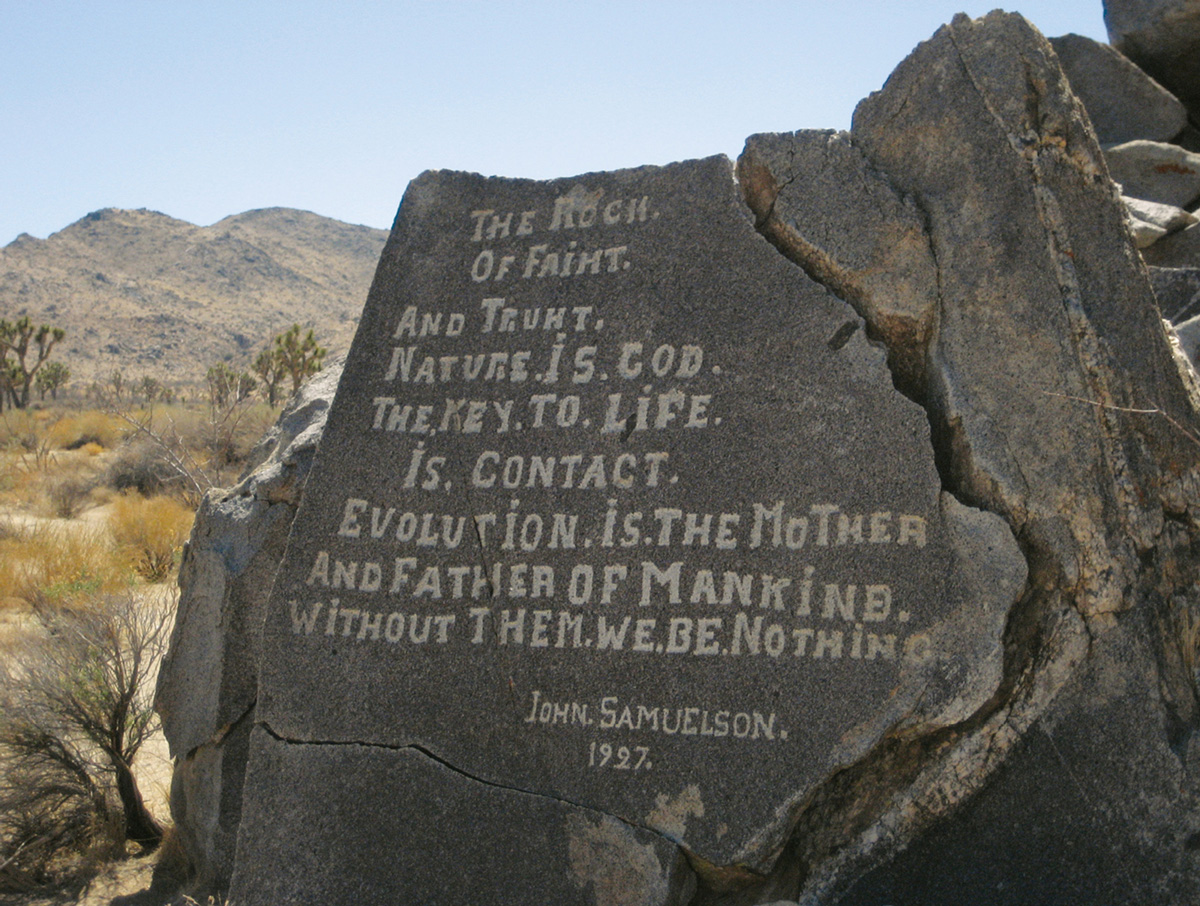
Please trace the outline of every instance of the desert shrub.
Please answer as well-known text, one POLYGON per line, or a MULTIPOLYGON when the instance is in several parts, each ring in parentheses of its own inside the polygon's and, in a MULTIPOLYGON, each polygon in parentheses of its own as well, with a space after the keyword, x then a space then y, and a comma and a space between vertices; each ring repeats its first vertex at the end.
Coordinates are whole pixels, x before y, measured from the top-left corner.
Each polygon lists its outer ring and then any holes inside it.
POLYGON ((16 462, 22 470, 28 473, 43 470, 49 462, 52 448, 49 438, 49 431, 52 421, 52 413, 44 410, 32 410, 10 409, 0 413, 0 448, 16 455, 16 462))
POLYGON ((146 498, 131 493, 123 495, 112 502, 109 518, 109 523, 114 537, 136 571, 148 581, 157 582, 167 578, 174 567, 176 558, 191 529, 194 513, 174 499, 163 495, 146 498))
POLYGON ((0 414, 0 447, 12 449, 22 449, 28 446, 31 437, 35 437, 46 419, 38 417, 41 413, 33 410, 15 409, 9 409, 0 414))
POLYGON ((44 490, 52 515, 62 518, 73 518, 81 512, 97 482, 95 474, 90 470, 73 469, 48 477, 44 484, 44 490))
POLYGON ((221 400, 211 396, 206 404, 158 403, 136 409, 129 407, 110 410, 128 427, 126 447, 120 451, 110 471, 109 485, 118 489, 136 488, 145 496, 169 491, 177 494, 194 507, 206 491, 214 487, 227 486, 234 482, 248 454, 275 419, 275 414, 268 405, 234 393, 221 400))
POLYGON ((83 412, 68 414, 58 419, 49 430, 49 440, 55 448, 73 450, 89 444, 95 444, 107 449, 115 448, 122 440, 129 430, 123 421, 111 414, 97 410, 88 410, 83 412))
POLYGON ((135 490, 145 496, 152 496, 178 486, 181 479, 178 469, 166 450, 147 439, 138 439, 120 448, 112 458, 103 476, 103 483, 119 491, 135 490))
POLYGON ((275 422, 276 414, 265 402, 254 401, 247 398, 223 408, 217 408, 211 405, 205 411, 191 410, 181 416, 177 422, 181 439, 189 449, 203 452, 206 461, 215 478, 224 468, 240 464, 262 435, 275 422))
POLYGON ((145 808, 132 767, 141 746, 159 726, 152 708, 153 676, 168 639, 175 602, 152 601, 130 592, 94 600, 88 610, 39 611, 41 630, 14 644, 0 665, 0 887, 18 888, 54 880, 55 871, 87 851, 117 856, 127 840, 152 848, 161 839, 162 829, 145 808))
POLYGON ((132 576, 127 562, 119 556, 106 532, 100 529, 71 526, 38 526, 0 536, 0 586, 6 594, 38 607, 61 608, 85 607, 88 600, 97 595, 113 593, 129 587, 132 576))

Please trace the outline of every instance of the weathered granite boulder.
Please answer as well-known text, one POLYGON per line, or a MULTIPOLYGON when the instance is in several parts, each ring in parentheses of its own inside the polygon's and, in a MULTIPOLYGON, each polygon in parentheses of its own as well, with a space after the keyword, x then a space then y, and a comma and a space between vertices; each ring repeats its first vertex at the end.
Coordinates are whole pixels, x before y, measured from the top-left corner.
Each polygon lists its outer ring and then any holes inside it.
MULTIPOLYGON (((636 849, 655 852, 638 901, 670 903, 694 870, 705 886, 770 875, 791 832, 790 812, 840 769, 853 765, 899 725, 927 734, 963 721, 993 697, 1002 678, 1004 618, 1026 584, 1025 562, 1005 521, 942 494, 924 412, 902 396, 849 306, 806 278, 753 229, 726 158, 536 183, 436 171, 410 185, 370 295, 267 611, 259 660, 259 696, 231 898, 246 905, 292 898, 504 902, 553 892, 556 903, 588 902, 576 868, 577 828, 606 815, 636 849), (302 806, 279 798, 298 781, 314 811, 379 790, 384 775, 404 799, 392 832, 379 835, 380 818, 338 835, 363 861, 336 860, 317 873, 281 877, 279 869, 322 847, 302 806), (432 848, 451 864, 489 859, 474 841, 435 833, 462 820, 439 815, 470 815, 488 840, 508 825, 543 829, 522 839, 529 856, 490 885, 427 861, 432 848), (478 383, 483 361, 518 362, 495 399, 478 383), (366 747, 372 764, 333 784, 329 765, 366 747)), ((601 873, 621 870, 615 851, 601 873)))
POLYGON ((1200 121, 1200 3, 1195 0, 1104 0, 1104 17, 1111 44, 1174 94, 1187 106, 1194 120, 1200 121))
POLYGON ((1159 225, 1142 220, 1131 213, 1130 218, 1130 224, 1131 233, 1137 248, 1144 249, 1152 245, 1167 234, 1167 230, 1159 225))
MULTIPOLYGON (((367 901, 720 904, 1192 902, 1200 875, 1200 740, 1194 627, 1200 623, 1200 444, 1195 375, 1175 353, 1100 148, 1049 44, 1020 17, 997 13, 975 21, 960 16, 919 47, 856 112, 852 131, 751 136, 736 169, 744 211, 720 159, 543 184, 432 173, 410 186, 373 293, 333 428, 332 468, 293 526, 290 559, 261 623, 262 591, 230 604, 228 574, 280 553, 268 470, 242 483, 243 521, 200 533, 185 576, 202 593, 182 613, 161 698, 180 763, 177 800, 188 846, 213 879, 225 877, 236 824, 238 902, 367 901), (824 616, 777 582, 811 538, 766 496, 757 543, 775 518, 778 562, 737 547, 737 503, 744 488, 778 489, 782 508, 811 485, 853 495, 913 495, 942 547, 881 554, 896 537, 885 510, 825 535, 868 545, 816 564, 852 576, 884 564, 892 576, 926 576, 929 645, 899 645, 895 671, 864 671, 857 643, 828 633, 847 596, 826 590, 824 616), (649 571, 640 602, 611 597, 595 620, 636 607, 640 660, 594 658, 592 624, 529 616, 562 558, 594 541, 616 590, 625 551, 674 550, 668 526, 695 508, 678 563, 693 565, 705 538, 704 499, 727 527, 721 567, 737 577, 740 559, 777 564, 759 611, 810 642, 821 629, 822 662, 749 633, 735 643, 768 654, 739 664, 714 608, 738 606, 736 577, 725 605, 699 575, 674 602, 667 560, 649 571), (661 774, 604 778, 591 716, 621 734, 621 711, 590 690, 631 688, 668 699, 691 685, 716 702, 727 684, 742 701, 778 701, 759 721, 761 749, 704 744, 698 706, 694 751, 661 737, 661 774), (533 383, 560 394, 558 362, 572 362, 577 391, 517 410, 562 430, 513 440, 504 399, 494 411, 452 391, 463 332, 496 328, 527 338, 533 383), (597 468, 589 481, 613 480, 599 509, 547 460, 582 440, 592 378, 640 377, 641 351, 664 347, 627 408, 606 393, 614 430, 597 450, 673 463, 667 490, 633 488, 635 472, 597 468), (384 542, 401 539, 385 504, 393 493, 424 541, 397 556, 438 558, 455 536, 432 527, 464 499, 487 502, 471 546, 479 566, 397 566, 382 585, 384 542), (534 290, 517 280, 543 280, 584 338, 535 340, 534 290), (657 404, 664 433, 688 418, 708 430, 720 414, 738 426, 644 448, 657 404), (552 209, 559 228, 611 228, 602 251, 537 236, 552 209), (562 502, 558 548, 539 549, 529 499, 562 502), (490 580, 523 547, 542 567, 540 593, 518 572, 490 580), (720 368, 680 372, 678 330, 720 368), (656 606, 679 605, 675 635, 655 637, 656 606), (442 601, 475 598, 465 636, 442 601), (681 648, 714 657, 708 669, 659 659, 681 648), (669 383, 685 372, 696 399, 687 410, 669 383), (239 648, 212 636, 253 621, 239 648), (488 192, 501 201, 532 198, 529 208, 481 205, 488 192), (192 671, 202 693, 193 706, 182 692, 192 671), (537 455, 541 471, 540 486, 520 470, 537 455), (599 278, 586 293, 567 280, 586 273, 599 278), (396 611, 370 607, 386 586, 396 611), (656 532, 635 531, 658 506, 656 532), (222 543, 255 522, 251 540, 222 543), (869 445, 879 424, 892 447, 869 445), (396 447, 411 467, 390 467, 396 447), (349 493, 361 485, 385 503, 349 493)), ((1160 299, 1186 295, 1187 275, 1159 273, 1160 299)), ((594 602, 581 583, 569 593, 582 621, 594 602)), ((280 525, 295 515, 296 483, 279 511, 280 525)))
POLYGON ((274 427, 252 452, 249 473, 234 489, 207 493, 199 509, 180 569, 181 600, 169 650, 159 671, 156 703, 175 764, 171 795, 172 816, 191 865, 194 891, 204 896, 228 888, 242 806, 241 795, 257 688, 257 665, 260 627, 267 598, 341 372, 342 361, 332 361, 290 400, 274 427))
POLYGON ((1187 112, 1180 101, 1112 47, 1077 34, 1067 35, 1049 39, 1069 80, 1072 90, 1085 107, 1101 144, 1117 144, 1138 139, 1167 142, 1175 139, 1187 125, 1187 112))
POLYGON ((1191 206, 1200 196, 1200 155, 1171 144, 1141 140, 1135 140, 1110 148, 1104 153, 1111 177, 1120 184, 1125 195, 1153 202, 1184 208, 1191 206))
POLYGON ((831 288, 853 300, 894 361, 918 361, 910 388, 929 413, 944 482, 959 498, 1005 516, 1018 536, 1032 576, 1025 598, 1010 614, 1006 682, 994 701, 921 755, 901 756, 903 742, 864 761, 831 800, 817 799, 800 819, 796 853, 805 866, 800 902, 1065 902, 1102 890, 1124 901, 1187 902, 1196 885, 1191 842, 1198 826, 1194 750, 1196 690, 1186 646, 1174 628, 1196 608, 1197 470, 1196 413, 1157 313, 1146 275, 1125 229, 1122 205, 1084 118, 1045 41, 1018 17, 994 14, 976 22, 960 17, 922 46, 856 112, 851 133, 752 137, 740 169, 761 227, 785 253, 818 279, 845 271, 844 260, 868 260, 887 233, 847 219, 841 195, 815 191, 825 178, 808 159, 813 144, 835 144, 862 161, 843 185, 889 186, 894 202, 919 210, 936 272, 930 308, 912 310, 906 323, 927 325, 928 342, 902 356, 913 334, 874 314, 891 303, 882 278, 872 299, 831 288), (1037 852, 1032 873, 1019 855, 1037 852), (1129 863, 1154 867, 1146 873, 1128 873, 1129 863), (1100 747, 1093 735, 1112 723, 1100 747), (1077 796, 1069 781, 1091 785, 1077 796))

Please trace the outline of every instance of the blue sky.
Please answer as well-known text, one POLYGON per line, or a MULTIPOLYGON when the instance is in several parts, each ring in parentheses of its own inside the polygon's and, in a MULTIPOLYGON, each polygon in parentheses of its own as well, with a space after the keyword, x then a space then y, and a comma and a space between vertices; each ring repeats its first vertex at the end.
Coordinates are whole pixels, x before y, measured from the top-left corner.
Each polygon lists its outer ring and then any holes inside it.
MULTIPOLYGON (((462 169, 497 175, 543 178, 725 153, 735 157, 751 132, 847 127, 856 101, 878 87, 906 54, 958 11, 981 16, 995 4, 956 0, 692 2, 353 2, 233 2, 0 0, 0 246, 24 231, 42 238, 100 207, 151 208, 200 225, 253 208, 285 205, 376 227, 389 227, 407 181, 426 168, 462 169)), ((1026 0, 1016 8, 1049 36, 1074 32, 1105 41, 1101 0, 1026 0)))

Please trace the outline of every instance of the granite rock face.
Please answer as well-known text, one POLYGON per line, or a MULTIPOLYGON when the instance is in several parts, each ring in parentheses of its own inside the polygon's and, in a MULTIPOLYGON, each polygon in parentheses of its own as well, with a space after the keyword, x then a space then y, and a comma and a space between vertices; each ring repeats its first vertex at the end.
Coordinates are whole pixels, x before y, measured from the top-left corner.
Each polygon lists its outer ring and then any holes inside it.
MULTIPOLYGON (((924 412, 895 390, 881 351, 866 339, 851 308, 805 277, 754 230, 725 158, 538 183, 438 172, 410 185, 371 294, 265 617, 256 723, 262 733, 294 752, 291 767, 251 757, 245 801, 309 771, 307 759, 367 745, 401 755, 391 770, 415 817, 444 795, 425 781, 427 759, 464 777, 461 809, 487 812, 508 791, 502 811, 513 823, 550 821, 538 804, 558 800, 560 834, 589 810, 655 833, 672 852, 687 853, 708 886, 733 877, 768 878, 791 832, 791 812, 832 775, 858 761, 898 727, 926 735, 966 719, 993 697, 1002 678, 1005 616, 1025 587, 1026 565, 1004 520, 942 495, 924 412), (482 387, 472 382, 485 360, 513 364, 482 387)), ((270 811, 244 817, 231 896, 241 903, 269 902, 277 865, 299 857, 312 841, 285 830, 279 852, 259 845, 280 819, 270 811)), ((429 828, 412 819, 404 832, 371 839, 371 857, 395 884, 433 890, 402 854, 424 851, 429 828)), ((477 890, 477 902, 510 902, 516 891, 553 887, 571 868, 562 848, 511 868, 510 882, 477 890)), ((352 883, 331 867, 309 892, 337 903, 352 883)), ((438 852, 455 863, 474 858, 475 842, 443 843, 438 852)), ((326 802, 347 794, 324 790, 315 765, 308 795, 326 802)))
POLYGON ((288 403, 276 424, 250 456, 255 465, 239 485, 227 491, 211 492, 202 500, 180 569, 181 598, 169 650, 159 671, 156 704, 175 762, 170 806, 180 838, 192 864, 195 890, 203 895, 226 889, 231 876, 252 716, 257 696, 257 667, 260 629, 266 601, 341 372, 341 362, 331 362, 288 403))
MULTIPOLYGON (((184 612, 161 698, 180 765, 177 800, 194 847, 224 869, 237 827, 234 901, 483 903, 804 904, 1107 902, 1190 904, 1198 881, 1200 722, 1194 631, 1200 616, 1200 444, 1195 375, 1178 357, 1157 305, 1186 321, 1195 279, 1186 272, 1154 271, 1158 304, 1094 133, 1049 44, 1020 17, 998 13, 973 21, 961 16, 920 46, 856 112, 851 131, 751 136, 733 174, 723 158, 540 183, 431 172, 408 188, 297 515, 295 481, 278 518, 292 533, 273 593, 240 599, 262 617, 228 613, 231 566, 280 555, 278 530, 256 503, 189 552, 189 582, 201 593, 184 612), (224 622, 251 630, 236 649, 213 638, 224 622), (194 671, 204 694, 188 705, 182 685, 194 671), (228 544, 243 524, 256 524, 251 541, 228 544)), ((243 498, 272 502, 269 464, 243 498)))
POLYGON ((1194 120, 1200 120, 1200 3, 1195 0, 1104 0, 1104 17, 1111 44, 1174 94, 1186 105, 1194 120))
POLYGON ((588 902, 635 906, 688 901, 696 889, 691 870, 679 850, 662 836, 552 798, 500 788, 481 796, 477 782, 417 751, 369 746, 306 746, 282 742, 259 728, 252 743, 250 787, 243 823, 255 836, 242 842, 239 864, 252 863, 256 874, 252 889, 243 881, 235 902, 292 903, 476 903, 588 902), (459 863, 447 860, 466 845, 473 857, 459 863), (387 845, 394 840, 420 841, 404 848, 387 845), (531 871, 538 866, 560 866, 556 872, 531 871))
POLYGON ((1178 99, 1112 47, 1080 35, 1070 34, 1049 39, 1069 80, 1073 92, 1084 105, 1101 144, 1118 144, 1138 139, 1167 142, 1176 138, 1187 124, 1187 111, 1178 99))
MULTIPOLYGON (((1029 902, 1052 884, 1064 899, 1095 883, 1137 902, 1154 894, 1160 878, 1132 878, 1119 867, 1127 845, 1185 885, 1195 877, 1182 819, 1195 800, 1194 765, 1180 760, 1196 724, 1196 692, 1170 627, 1194 601, 1197 469, 1195 415, 1098 146, 1045 41, 1019 17, 995 14, 974 22, 961 16, 923 45, 856 112, 851 134, 819 137, 854 149, 862 160, 860 182, 889 184, 895 201, 920 211, 936 271, 935 303, 912 319, 931 325, 927 344, 907 356, 921 362, 911 391, 930 413, 944 483, 959 498, 1006 517, 1030 566, 1030 589, 1010 615, 1006 677, 1000 697, 944 742, 941 756, 924 761, 874 820, 857 822, 817 810, 803 826, 826 829, 821 845, 801 844, 810 854, 801 902, 868 902, 882 890, 904 892, 903 903, 943 894, 978 902, 1029 902), (1130 803, 1130 835, 1143 843, 1092 842, 1097 873, 1075 890, 1063 875, 1027 877, 1003 847, 978 847, 959 872, 934 877, 914 859, 888 857, 934 831, 930 813, 947 816, 985 787, 1002 804, 983 817, 966 807, 957 820, 983 822, 983 839, 999 840, 1001 815, 1019 789, 988 780, 1010 753, 1029 752, 1024 741, 1121 705, 1118 692, 1085 680, 1102 660, 1132 663, 1147 705, 1119 741, 1125 755, 1104 765, 1092 819, 1130 803), (1169 795, 1181 803, 1158 821, 1141 805, 1169 795), (1135 779, 1129 763, 1163 765, 1135 779)), ((840 199, 811 191, 810 169, 793 165, 817 138, 801 135, 751 137, 739 167, 763 231, 811 275, 835 269, 848 252, 813 240, 834 233, 840 199)), ((879 296, 857 306, 895 361, 908 335, 872 314, 888 296, 882 283, 879 296)), ((1061 771, 1090 775, 1089 748, 1064 750, 1061 771)), ((1072 841, 1047 834, 1038 843, 1062 865, 1072 841)), ((879 235, 842 224, 864 247, 854 257, 869 258, 879 235)), ((864 770, 859 782, 876 797, 889 772, 864 770)))

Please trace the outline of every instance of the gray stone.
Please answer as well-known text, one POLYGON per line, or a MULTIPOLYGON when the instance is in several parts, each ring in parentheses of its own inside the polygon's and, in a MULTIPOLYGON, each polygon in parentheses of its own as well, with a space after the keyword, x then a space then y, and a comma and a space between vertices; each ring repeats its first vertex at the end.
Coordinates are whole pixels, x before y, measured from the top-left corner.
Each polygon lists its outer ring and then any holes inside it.
POLYGON ((1125 195, 1186 209, 1200 197, 1200 155, 1166 143, 1136 140, 1106 149, 1105 156, 1111 178, 1120 184, 1125 195))
POLYGON ((277 422, 252 453, 248 474, 233 490, 210 492, 201 503, 180 569, 181 598, 169 649, 160 668, 155 701, 175 763, 171 793, 172 816, 191 869, 190 892, 200 898, 224 893, 231 879, 249 734, 256 697, 259 630, 274 574, 283 555, 286 540, 341 371, 341 361, 332 361, 289 402, 277 422))
POLYGON ((1176 233, 1164 237, 1143 250, 1143 256, 1148 264, 1161 268, 1190 268, 1200 266, 1200 223, 1176 233))
POLYGON ((986 831, 970 838, 952 816, 1005 784, 997 768, 1011 760, 1044 794, 1024 802, 1047 826, 1059 807, 1097 833, 1171 842, 1151 863, 1170 876, 1131 876, 1112 860, 1103 872, 1108 899, 1142 902, 1147 892, 1196 889, 1178 822, 1196 800, 1196 780, 1169 755, 1195 728, 1195 692, 1167 614, 1194 606, 1197 567, 1191 546, 1200 534, 1196 413, 1127 231, 1126 215, 1093 136, 1048 44, 1022 18, 996 12, 976 22, 959 16, 899 66, 882 91, 861 102, 842 146, 854 149, 839 191, 829 192, 809 158, 812 135, 753 137, 743 157, 747 196, 766 235, 811 275, 838 274, 853 262, 877 260, 886 237, 868 217, 861 226, 838 213, 844 196, 886 183, 893 201, 918 210, 936 268, 932 301, 911 309, 911 322, 930 325, 921 349, 896 348, 921 333, 898 330, 881 312, 895 306, 885 275, 851 299, 895 361, 920 361, 908 391, 929 412, 944 485, 955 497, 1005 517, 1030 565, 1030 582, 1019 606, 1009 611, 1005 676, 994 699, 940 740, 938 755, 900 743, 865 754, 833 790, 817 791, 799 817, 794 842, 800 904, 920 902, 937 894, 975 903, 1036 902, 1040 891, 1088 892, 1087 872, 1100 859, 1151 852, 1153 844, 1110 845, 1102 838, 1075 852, 1038 831, 1038 860, 1010 860, 1004 842, 1025 829, 1004 807, 980 813, 986 831), (1040 730, 1072 723, 1071 773, 1104 789, 1104 798, 1075 798, 1053 748, 1038 747, 1040 730), (1091 729, 1112 714, 1134 721, 1105 739, 1106 758, 1088 763, 1091 729), (936 888, 943 849, 963 857, 963 869, 936 888), (1179 805, 1158 814, 1150 805, 1169 789, 1181 789, 1179 805), (1135 685, 1140 697, 1131 707, 1122 696, 1135 685), (810 262, 829 258, 820 272, 810 262))
POLYGON ((1165 268, 1151 266, 1148 271, 1162 317, 1173 323, 1180 323, 1200 314, 1200 267, 1165 268))
POLYGON ((221 736, 198 746, 175 760, 170 793, 171 812, 176 834, 187 858, 188 876, 185 890, 195 899, 202 902, 207 897, 223 897, 229 887, 233 871, 238 830, 241 822, 243 782, 248 755, 248 744, 253 723, 250 712, 221 736))
MULTIPOLYGON (((930 733, 968 718, 993 697, 1002 678, 1006 614, 1025 586, 1025 564, 1006 524, 941 494, 924 413, 895 390, 883 356, 848 306, 805 278, 754 231, 724 157, 540 183, 443 172, 422 175, 407 191, 365 311, 273 592, 263 630, 257 722, 278 740, 334 752, 364 746, 425 752, 475 781, 466 799, 482 810, 505 789, 566 801, 657 832, 716 873, 771 872, 792 828, 791 811, 825 781, 897 731, 930 733)), ((269 811, 242 820, 234 891, 253 891, 275 876, 255 848, 279 816, 269 811)), ((283 782, 278 763, 252 760, 244 797, 253 803, 283 782)), ((318 801, 373 795, 370 778, 334 791, 317 774, 303 795, 318 801)), ((527 862, 521 888, 565 870, 550 854, 527 862)), ((480 857, 480 842, 464 840, 436 848, 450 865, 480 857)), ((434 808, 434 793, 415 780, 405 793, 407 808, 434 808)), ((384 849, 431 850, 416 826, 384 849)))
POLYGON ((180 570, 181 599, 170 645, 159 674, 155 700, 173 756, 184 754, 222 734, 253 706, 257 693, 258 634, 271 582, 281 559, 286 539, 341 371, 341 362, 332 362, 290 399, 278 422, 252 452, 249 473, 234 489, 209 492, 201 503, 180 570))
POLYGON ((1176 233, 1198 222, 1195 215, 1181 208, 1126 196, 1122 198, 1130 218, 1130 229, 1138 249, 1145 249, 1166 236, 1176 233))
POLYGON ((1132 222, 1134 237, 1140 249, 1152 245, 1164 236, 1173 233, 1177 233, 1196 222, 1196 215, 1168 204, 1159 204, 1139 198, 1121 198, 1132 222), (1143 244, 1139 239, 1139 233, 1153 235, 1153 239, 1143 244))
POLYGON ((1167 230, 1157 225, 1143 221, 1131 215, 1129 223, 1131 234, 1137 249, 1145 249, 1152 245, 1167 234, 1167 230))
POLYGON ((276 906, 281 903, 434 904, 589 903, 598 906, 643 906, 687 902, 695 884, 684 856, 661 836, 551 797, 495 788, 481 797, 478 783, 413 748, 305 745, 278 741, 259 728, 253 737, 245 822, 238 855, 239 871, 229 901, 250 906, 276 906), (471 857, 454 858, 466 845, 471 857))
POLYGON ((1174 94, 1187 106, 1193 118, 1200 120, 1200 2, 1196 0, 1104 0, 1104 17, 1111 44, 1174 94))
POLYGON ((782 135, 752 135, 738 164, 739 178, 764 234, 815 279, 861 309, 871 327, 889 340, 889 364, 903 386, 920 380, 924 369, 922 351, 929 337, 938 292, 936 262, 925 231, 924 214, 909 200, 898 195, 882 175, 871 168, 845 132, 808 131, 782 135), (781 193, 780 187, 801 178, 809 191, 781 193), (859 190, 847 193, 845 186, 853 179, 859 190), (795 227, 797 222, 806 224, 802 235, 795 227))
POLYGON ((1180 345, 1181 350, 1194 367, 1200 369, 1200 314, 1174 326, 1174 331, 1180 345))
POLYGON ((1177 137, 1187 124, 1187 111, 1179 100, 1112 47, 1077 34, 1049 39, 1075 94, 1084 105, 1100 142, 1104 144, 1116 144, 1138 139, 1169 141, 1177 137))
POLYGON ((1136 619, 1133 626, 1106 634, 1045 716, 1031 726, 996 780, 957 814, 891 862, 864 873, 838 901, 839 906, 878 906, 883 903, 954 906, 958 904, 1111 903, 1185 906, 1196 901, 1196 846, 1200 839, 1200 799, 1196 797, 1197 748, 1192 729, 1162 707, 1162 695, 1155 685, 1160 669, 1146 653, 1156 644, 1153 620, 1136 619))

